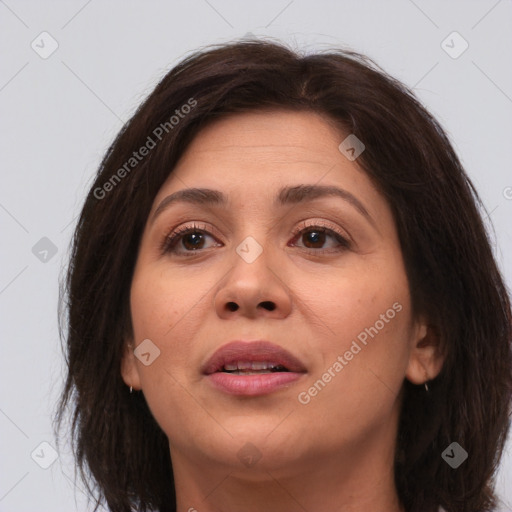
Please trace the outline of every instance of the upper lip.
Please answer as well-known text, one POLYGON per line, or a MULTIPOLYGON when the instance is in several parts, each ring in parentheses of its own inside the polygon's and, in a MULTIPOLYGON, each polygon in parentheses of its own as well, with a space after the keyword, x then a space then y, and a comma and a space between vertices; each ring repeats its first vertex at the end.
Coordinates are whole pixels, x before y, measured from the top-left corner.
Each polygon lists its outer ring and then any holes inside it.
POLYGON ((202 373, 208 375, 220 371, 227 364, 232 364, 240 361, 249 362, 268 362, 285 367, 288 371, 293 372, 302 373, 306 371, 305 367, 299 359, 283 348, 267 341, 235 341, 229 342, 219 348, 208 360, 202 367, 202 373))

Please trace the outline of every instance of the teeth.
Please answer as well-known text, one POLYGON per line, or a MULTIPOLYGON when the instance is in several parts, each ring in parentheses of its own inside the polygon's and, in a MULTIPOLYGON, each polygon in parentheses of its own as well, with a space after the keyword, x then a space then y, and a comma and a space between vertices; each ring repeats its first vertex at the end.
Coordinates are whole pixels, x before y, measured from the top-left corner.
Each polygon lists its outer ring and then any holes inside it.
POLYGON ((277 363, 269 362, 259 362, 241 361, 237 361, 237 362, 224 365, 223 370, 227 371, 232 372, 247 374, 252 371, 255 371, 262 374, 262 371, 267 371, 264 373, 270 373, 270 371, 287 371, 284 367, 277 363))
POLYGON ((241 369, 262 370, 267 370, 277 365, 274 364, 265 362, 252 362, 249 367, 244 366, 240 367, 240 366, 237 368, 241 369))
POLYGON ((268 371, 264 370, 260 371, 256 371, 252 372, 253 371, 240 370, 236 370, 238 371, 228 372, 231 373, 233 375, 242 375, 246 376, 253 375, 257 375, 273 373, 272 371, 268 371))

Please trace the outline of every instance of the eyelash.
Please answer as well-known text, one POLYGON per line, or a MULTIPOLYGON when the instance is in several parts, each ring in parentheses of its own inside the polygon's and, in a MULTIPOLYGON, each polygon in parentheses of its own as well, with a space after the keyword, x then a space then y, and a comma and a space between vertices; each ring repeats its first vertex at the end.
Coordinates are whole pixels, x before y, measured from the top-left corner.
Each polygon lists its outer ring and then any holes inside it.
MULTIPOLYGON (((293 240, 297 240, 299 236, 308 231, 315 231, 326 234, 333 237, 340 244, 341 248, 319 249, 313 249, 303 248, 307 251, 316 254, 339 252, 349 249, 351 245, 349 241, 338 231, 318 223, 310 224, 302 223, 292 232, 293 240)), ((187 251, 183 254, 177 253, 175 249, 178 242, 187 234, 196 233, 206 234, 213 237, 213 236, 207 229, 206 225, 200 226, 194 223, 192 226, 184 226, 178 229, 170 235, 165 236, 160 246, 160 250, 162 254, 173 253, 179 256, 189 257, 201 252, 202 249, 187 251)))

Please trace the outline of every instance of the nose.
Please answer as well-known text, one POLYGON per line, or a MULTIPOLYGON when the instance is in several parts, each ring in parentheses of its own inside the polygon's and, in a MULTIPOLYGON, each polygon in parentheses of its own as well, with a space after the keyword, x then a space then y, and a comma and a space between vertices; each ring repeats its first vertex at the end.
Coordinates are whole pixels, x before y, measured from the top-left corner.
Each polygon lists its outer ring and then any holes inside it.
POLYGON ((292 306, 291 293, 285 282, 285 275, 272 257, 269 250, 264 250, 255 261, 247 262, 235 252, 233 256, 233 266, 221 283, 214 298, 214 306, 219 317, 226 319, 242 316, 252 319, 262 317, 278 319, 285 318, 290 314, 292 306))

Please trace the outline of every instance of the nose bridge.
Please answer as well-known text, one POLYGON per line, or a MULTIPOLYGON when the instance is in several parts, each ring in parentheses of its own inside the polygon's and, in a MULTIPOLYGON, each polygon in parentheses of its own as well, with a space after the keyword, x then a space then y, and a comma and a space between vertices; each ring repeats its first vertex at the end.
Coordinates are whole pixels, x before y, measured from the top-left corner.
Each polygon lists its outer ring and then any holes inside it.
POLYGON ((275 258, 276 252, 266 243, 261 245, 254 236, 250 235, 244 238, 236 247, 231 261, 232 267, 218 289, 214 299, 217 312, 220 316, 228 316, 235 313, 252 317, 262 314, 271 314, 275 316, 287 316, 291 309, 291 299, 283 278, 279 276, 275 258))
POLYGON ((271 265, 271 259, 276 257, 276 243, 274 229, 276 220, 270 218, 268 208, 266 209, 261 205, 251 207, 251 202, 240 205, 238 219, 235 220, 237 227, 236 233, 238 238, 237 244, 234 248, 233 263, 237 269, 241 269, 246 272, 251 272, 255 270, 262 271, 270 271, 266 267, 271 265))
MULTIPOLYGON (((248 235, 236 247, 232 260, 233 268, 229 278, 239 291, 243 291, 257 295, 264 293, 264 289, 268 289, 273 275, 273 267, 271 263, 273 252, 268 243, 260 244, 255 237, 248 235)), ((262 240, 261 235, 258 239, 262 240)))

